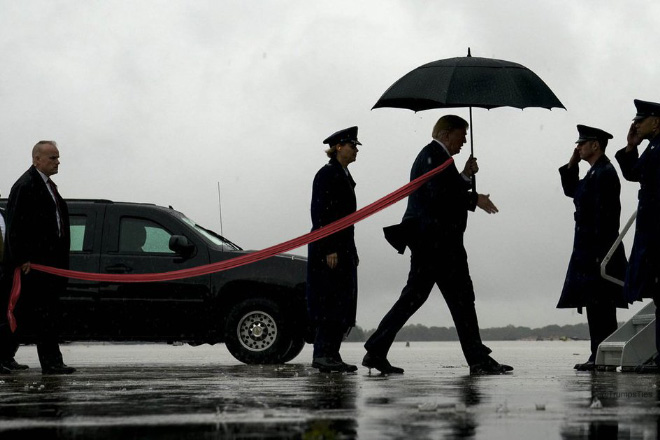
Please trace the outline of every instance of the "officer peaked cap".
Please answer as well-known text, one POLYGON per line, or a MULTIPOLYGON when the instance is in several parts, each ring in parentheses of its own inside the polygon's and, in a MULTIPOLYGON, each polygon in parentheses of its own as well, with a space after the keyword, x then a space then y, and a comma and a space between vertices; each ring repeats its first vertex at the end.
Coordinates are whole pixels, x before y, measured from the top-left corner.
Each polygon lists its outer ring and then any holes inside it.
POLYGON ((336 132, 331 135, 322 142, 331 146, 338 144, 349 142, 353 142, 357 145, 363 145, 357 140, 358 126, 354 126, 336 132))
POLYGON ((658 103, 639 100, 635 99, 634 101, 637 111, 636 116, 632 119, 636 121, 642 120, 650 116, 660 116, 660 104, 658 103))
POLYGON ((577 129, 579 134, 579 138, 575 143, 579 143, 592 140, 606 140, 614 138, 612 135, 600 129, 583 125, 577 125, 577 129))

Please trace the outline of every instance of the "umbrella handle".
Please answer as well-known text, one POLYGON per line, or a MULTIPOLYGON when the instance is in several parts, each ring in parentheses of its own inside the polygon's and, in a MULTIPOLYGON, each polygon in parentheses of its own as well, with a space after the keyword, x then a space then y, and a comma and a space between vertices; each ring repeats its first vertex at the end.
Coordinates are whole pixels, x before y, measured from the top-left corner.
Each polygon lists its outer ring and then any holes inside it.
MULTIPOLYGON (((469 115, 470 137, 470 144, 471 156, 474 157, 473 136, 472 112, 472 107, 469 107, 469 115)), ((473 174, 471 177, 472 183, 472 190, 475 194, 477 192, 476 187, 476 175, 473 174)))

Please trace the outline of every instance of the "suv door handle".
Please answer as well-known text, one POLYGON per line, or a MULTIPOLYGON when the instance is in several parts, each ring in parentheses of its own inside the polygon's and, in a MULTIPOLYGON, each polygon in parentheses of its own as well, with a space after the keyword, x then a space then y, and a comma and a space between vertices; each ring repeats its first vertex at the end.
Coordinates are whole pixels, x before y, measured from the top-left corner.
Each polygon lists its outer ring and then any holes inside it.
POLYGON ((122 263, 106 267, 105 270, 107 273, 113 273, 117 274, 128 273, 133 271, 133 268, 122 263))

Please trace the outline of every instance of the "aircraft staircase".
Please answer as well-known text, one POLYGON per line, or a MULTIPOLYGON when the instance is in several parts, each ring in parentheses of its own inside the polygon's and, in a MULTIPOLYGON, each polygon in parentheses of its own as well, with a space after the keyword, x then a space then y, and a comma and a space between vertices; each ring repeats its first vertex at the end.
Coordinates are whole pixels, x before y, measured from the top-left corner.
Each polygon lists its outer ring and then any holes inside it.
MULTIPOLYGON (((597 370, 607 370, 634 371, 636 367, 649 361, 657 355, 655 344, 655 332, 656 324, 655 313, 656 307, 652 301, 647 304, 629 320, 621 326, 600 344, 597 353, 595 362, 597 370)), ((630 219, 613 245, 601 264, 601 276, 622 286, 624 282, 606 274, 606 267, 614 252, 636 218, 636 211, 630 219)))

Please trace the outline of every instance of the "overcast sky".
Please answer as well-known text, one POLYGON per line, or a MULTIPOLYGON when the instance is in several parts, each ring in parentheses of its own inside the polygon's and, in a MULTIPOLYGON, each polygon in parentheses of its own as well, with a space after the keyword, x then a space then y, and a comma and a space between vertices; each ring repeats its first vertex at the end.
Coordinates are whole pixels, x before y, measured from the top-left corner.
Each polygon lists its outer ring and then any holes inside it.
MULTIPOLYGON (((430 61, 467 55, 515 61, 531 69, 549 85, 567 109, 473 109, 474 147, 479 162, 478 191, 489 195, 501 212, 493 216, 480 211, 470 214, 466 242, 481 327, 586 323, 574 310, 556 309, 573 243, 573 201, 563 195, 557 169, 568 161, 577 138, 576 124, 597 126, 615 135, 607 150, 611 159, 624 142, 637 99, 660 102, 658 52, 659 1, 444 1, 401 0, 335 1, 112 1, 0 0, 0 193, 6 198, 14 181, 30 166, 30 149, 39 139, 53 139, 59 143, 62 164, 55 179, 64 197, 106 199, 171 205, 204 226, 220 231, 219 184, 223 234, 246 249, 261 249, 309 232, 311 183, 315 173, 326 161, 321 140, 338 129, 358 124, 361 149, 350 169, 356 181, 359 208, 406 184, 414 157, 430 140, 432 126, 446 111, 370 110, 384 91, 403 74, 430 61)), ((409 253, 400 256, 383 240, 382 227, 399 222, 406 205, 405 200, 356 225, 356 241, 360 255, 358 325, 373 329, 400 294, 409 270, 409 253)), ((410 322, 438 326, 454 326, 438 289, 410 322)), ((635 209, 638 185, 622 179, 622 227, 635 209)), ((641 302, 618 314, 619 321, 627 319, 642 306, 641 302)), ((468 154, 469 144, 455 159, 460 170, 468 154)), ((468 119, 468 109, 454 109, 450 112, 468 119)), ((293 252, 305 256, 305 247, 293 252)), ((581 176, 589 165, 581 163, 581 176)))

